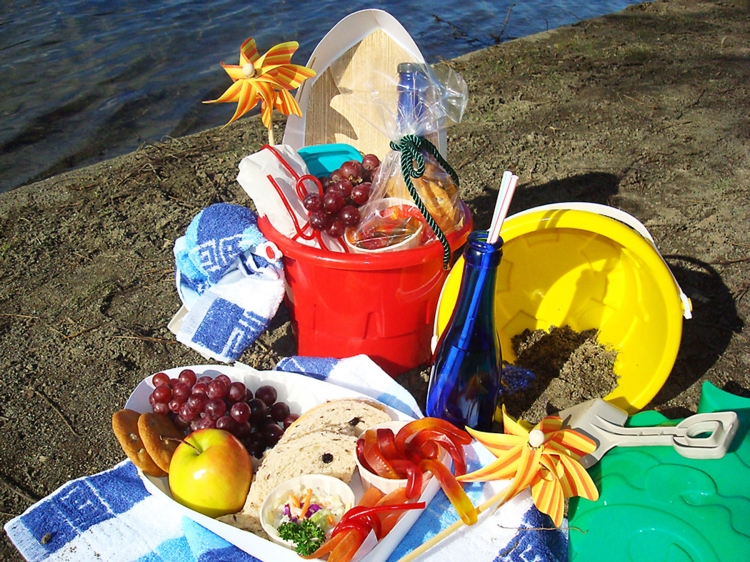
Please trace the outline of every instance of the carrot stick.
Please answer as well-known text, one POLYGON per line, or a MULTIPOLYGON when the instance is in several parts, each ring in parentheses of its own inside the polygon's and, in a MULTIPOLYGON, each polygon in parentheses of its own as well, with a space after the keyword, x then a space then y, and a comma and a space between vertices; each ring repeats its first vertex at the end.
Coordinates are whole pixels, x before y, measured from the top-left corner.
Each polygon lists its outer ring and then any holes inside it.
POLYGON ((382 491, 375 487, 371 487, 366 491, 364 493, 358 504, 360 506, 371 507, 377 504, 384 496, 382 491))
POLYGON ((395 526, 405 512, 403 511, 396 511, 398 512, 389 513, 381 517, 381 538, 386 536, 395 526))
POLYGON ((302 519, 306 518, 306 514, 310 506, 313 491, 311 490, 313 489, 308 488, 306 494, 303 505, 302 504, 301 517, 302 519))
MULTIPOLYGON (((385 512, 380 514, 381 524, 381 537, 386 536, 398 522, 404 512, 400 511, 395 512, 385 512)), ((386 505, 407 503, 409 501, 406 496, 406 488, 398 488, 383 497, 377 505, 386 505)))
POLYGON ((377 505, 386 505, 407 503, 408 499, 406 496, 406 489, 402 487, 396 489, 384 496, 383 496, 381 500, 377 502, 377 505))
POLYGON ((345 538, 335 547, 328 558, 328 562, 350 562, 352 558, 364 541, 366 537, 354 531, 350 531, 341 533, 345 538))
POLYGON ((333 551, 338 545, 349 533, 341 533, 328 540, 324 543, 314 552, 309 555, 300 555, 301 558, 308 560, 316 559, 321 557, 333 551))
POLYGON ((300 504, 298 499, 295 495, 290 493, 288 499, 291 504, 295 507, 299 508, 300 504))

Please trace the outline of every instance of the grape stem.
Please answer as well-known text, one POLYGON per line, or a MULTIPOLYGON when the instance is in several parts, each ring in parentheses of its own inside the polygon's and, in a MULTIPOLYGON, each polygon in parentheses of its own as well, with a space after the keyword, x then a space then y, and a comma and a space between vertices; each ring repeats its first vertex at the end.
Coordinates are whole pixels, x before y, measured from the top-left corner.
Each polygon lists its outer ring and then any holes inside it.
POLYGON ((160 437, 162 440, 171 441, 176 441, 182 443, 184 443, 192 448, 196 453, 200 454, 201 452, 198 448, 186 440, 178 438, 165 436, 160 437))

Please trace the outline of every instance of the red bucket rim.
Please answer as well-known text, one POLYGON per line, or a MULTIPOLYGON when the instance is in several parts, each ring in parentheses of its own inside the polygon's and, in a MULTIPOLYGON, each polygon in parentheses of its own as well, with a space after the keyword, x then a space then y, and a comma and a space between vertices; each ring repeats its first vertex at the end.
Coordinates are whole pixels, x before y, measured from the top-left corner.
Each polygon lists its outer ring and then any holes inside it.
MULTIPOLYGON (((411 266, 442 258, 443 252, 442 245, 436 240, 424 246, 405 250, 368 255, 324 250, 302 244, 290 239, 277 231, 271 224, 266 216, 258 217, 258 227, 268 240, 277 245, 283 254, 291 259, 302 258, 306 260, 321 262, 327 267, 357 270, 362 269, 379 270, 393 269, 411 266)), ((459 248, 466 240, 473 227, 473 219, 470 211, 464 202, 460 202, 464 211, 464 223, 460 229, 446 236, 453 252, 459 248)))

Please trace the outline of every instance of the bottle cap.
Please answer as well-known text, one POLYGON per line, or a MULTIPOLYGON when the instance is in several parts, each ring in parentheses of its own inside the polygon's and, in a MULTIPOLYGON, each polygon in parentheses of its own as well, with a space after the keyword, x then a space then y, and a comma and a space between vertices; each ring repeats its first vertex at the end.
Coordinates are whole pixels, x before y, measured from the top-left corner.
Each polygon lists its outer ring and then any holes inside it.
POLYGON ((413 62, 403 62, 398 64, 397 70, 399 74, 404 73, 413 73, 424 72, 425 68, 424 64, 413 62))

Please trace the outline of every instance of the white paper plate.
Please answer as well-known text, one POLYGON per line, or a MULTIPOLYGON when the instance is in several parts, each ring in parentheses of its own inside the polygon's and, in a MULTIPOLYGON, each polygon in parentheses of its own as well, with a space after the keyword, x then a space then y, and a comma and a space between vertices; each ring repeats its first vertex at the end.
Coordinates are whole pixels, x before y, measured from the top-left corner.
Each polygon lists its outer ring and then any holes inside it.
MULTIPOLYGON (((265 384, 272 384, 278 392, 278 401, 287 402, 292 412, 301 413, 328 400, 340 398, 369 398, 355 391, 301 375, 276 371, 258 371, 247 366, 198 365, 173 368, 162 372, 176 379, 182 370, 188 368, 194 370, 197 376, 206 375, 214 377, 222 373, 234 380, 242 382, 253 391, 265 384)), ((243 530, 231 526, 196 512, 178 503, 171 497, 167 478, 157 478, 145 475, 139 469, 139 474, 147 490, 152 494, 169 502, 186 516, 243 550, 265 562, 300 562, 300 557, 295 552, 243 530)), ((391 532, 370 551, 362 560, 366 562, 381 562, 386 560, 403 538, 422 512, 421 510, 408 510, 391 532)), ((153 388, 150 375, 138 385, 126 402, 125 407, 140 412, 152 411, 148 400, 153 388)), ((421 496, 420 500, 429 503, 441 487, 434 477, 421 496)), ((350 484, 357 500, 361 498, 363 491, 359 476, 356 472, 350 484)), ((394 420, 408 420, 413 419, 405 414, 384 405, 394 420)))

